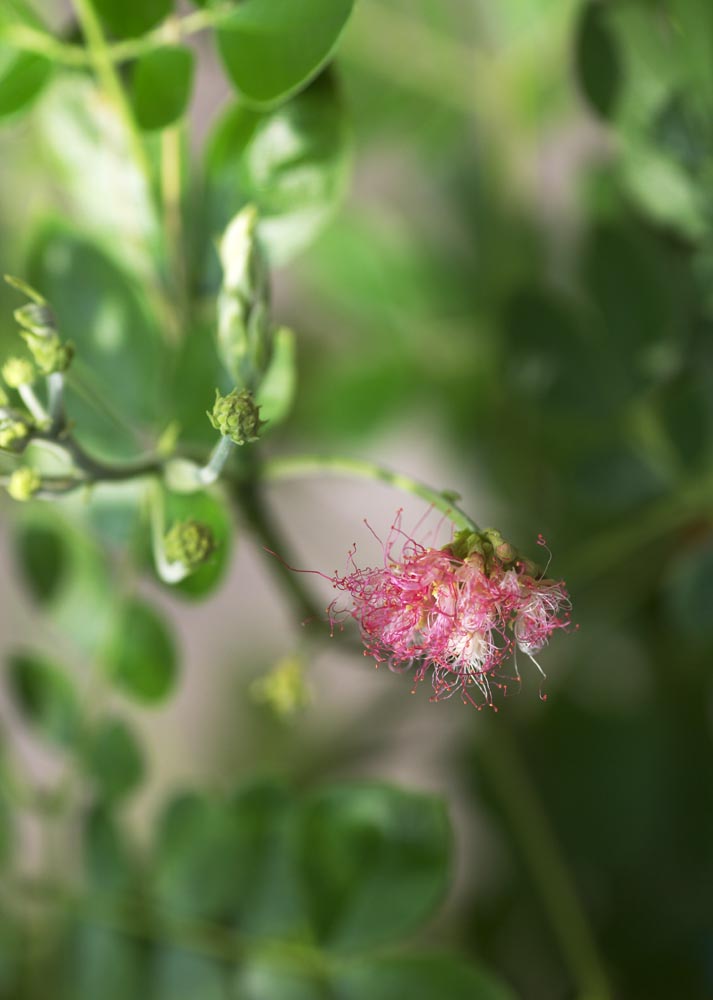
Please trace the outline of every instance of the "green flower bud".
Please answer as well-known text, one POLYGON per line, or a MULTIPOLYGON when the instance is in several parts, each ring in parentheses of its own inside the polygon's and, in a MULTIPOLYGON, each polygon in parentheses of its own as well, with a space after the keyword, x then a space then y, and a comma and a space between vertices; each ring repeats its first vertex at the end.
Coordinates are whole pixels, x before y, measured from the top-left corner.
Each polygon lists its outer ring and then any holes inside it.
POLYGON ((251 684, 251 694, 255 700, 266 705, 277 715, 283 718, 287 718, 308 705, 310 700, 310 692, 304 676, 303 662, 296 656, 288 656, 279 661, 271 672, 251 684))
POLYGON ((39 336, 49 336, 56 332, 56 320, 50 308, 46 305, 33 302, 16 309, 13 314, 15 319, 22 328, 32 334, 39 336))
POLYGON ((7 489, 8 494, 14 499, 20 502, 25 502, 31 499, 41 487, 41 480, 39 475, 35 470, 28 466, 23 466, 12 473, 7 489))
POLYGON ((261 421, 259 417, 260 407, 256 404, 250 391, 233 389, 227 396, 222 397, 216 389, 216 399, 212 413, 207 413, 212 425, 224 437, 230 438, 235 444, 240 445, 256 441, 265 422, 261 421))
POLYGON ((26 421, 12 413, 0 418, 0 449, 12 452, 16 454, 23 451, 30 438, 32 430, 30 425, 26 421))
POLYGON ((69 342, 62 342, 57 333, 41 334, 26 331, 21 334, 26 342, 29 350, 38 368, 43 375, 49 375, 66 371, 70 364, 74 355, 74 346, 69 342))
POLYGON ((29 359, 18 357, 12 357, 7 360, 2 367, 1 373, 3 379, 8 386, 13 389, 17 389, 22 385, 29 385, 34 382, 36 374, 34 366, 29 359))
POLYGON ((207 561, 216 549, 216 541, 213 533, 208 525, 192 519, 188 519, 174 524, 164 538, 164 549, 166 557, 170 562, 177 562, 189 569, 195 569, 207 561))

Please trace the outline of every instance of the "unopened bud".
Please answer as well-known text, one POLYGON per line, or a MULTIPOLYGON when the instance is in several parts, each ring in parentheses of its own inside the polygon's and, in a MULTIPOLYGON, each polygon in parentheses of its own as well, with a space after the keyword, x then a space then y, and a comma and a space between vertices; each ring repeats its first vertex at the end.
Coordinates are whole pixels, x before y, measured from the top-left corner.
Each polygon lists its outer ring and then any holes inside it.
POLYGON ((74 355, 74 346, 69 342, 62 342, 60 338, 56 333, 40 334, 24 331, 23 336, 38 368, 43 375, 49 375, 66 371, 70 364, 74 355))
POLYGON ((40 304, 33 302, 25 305, 15 310, 13 315, 18 324, 25 330, 32 334, 39 336, 48 336, 56 332, 56 322, 54 314, 47 304, 40 304))
POLYGON ((310 693, 305 679, 302 660, 296 656, 288 656, 278 662, 274 669, 265 676, 254 681, 251 687, 251 692, 255 700, 268 706, 276 714, 284 718, 291 716, 310 703, 310 693))
POLYGON ((207 413, 212 425, 223 437, 229 437, 237 446, 256 441, 265 422, 261 421, 259 415, 260 409, 249 390, 240 390, 235 389, 226 396, 222 397, 216 389, 216 399, 212 413, 207 413))
POLYGON ((7 491, 10 496, 17 501, 21 502, 25 502, 29 500, 37 493, 41 486, 41 480, 39 475, 35 470, 28 466, 23 466, 12 473, 7 487, 7 491))
POLYGON ((170 562, 180 563, 188 569, 195 569, 207 561, 216 549, 216 542, 215 537, 210 527, 204 523, 191 519, 174 523, 164 539, 164 549, 166 557, 170 562))
POLYGON ((0 449, 12 452, 16 454, 22 452, 29 441, 32 431, 30 425, 24 420, 16 416, 12 412, 0 419, 0 449))
POLYGON ((1 373, 4 381, 10 388, 16 389, 23 385, 29 385, 34 382, 36 373, 34 366, 29 359, 17 357, 12 357, 6 361, 2 367, 1 373))

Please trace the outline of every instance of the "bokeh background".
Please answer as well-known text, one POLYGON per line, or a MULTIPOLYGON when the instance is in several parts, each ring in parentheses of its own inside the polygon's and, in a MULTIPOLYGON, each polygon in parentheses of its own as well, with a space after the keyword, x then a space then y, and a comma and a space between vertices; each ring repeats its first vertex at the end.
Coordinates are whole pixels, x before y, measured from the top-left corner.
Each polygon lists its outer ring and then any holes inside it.
MULTIPOLYGON (((542 702, 538 674, 525 665, 522 693, 483 713, 454 702, 430 705, 425 687, 411 697, 409 680, 372 667, 318 621, 300 624, 259 546, 240 525, 224 582, 204 603, 188 602, 127 565, 135 527, 121 490, 70 505, 64 534, 79 552, 98 535, 112 552, 109 574, 156 604, 175 626, 182 665, 172 698, 146 707, 112 692, 101 696, 141 743, 140 777, 115 813, 123 837, 147 845, 166 802, 181 789, 227 791, 243 776, 276 775, 300 790, 347 779, 381 779, 444 797, 456 839, 451 888, 442 908, 413 943, 455 950, 495 973, 525 1000, 597 997, 699 999, 713 996, 713 777, 711 766, 713 615, 713 349, 712 344, 713 8, 703 0, 360 0, 340 46, 334 74, 351 133, 306 153, 305 190, 326 201, 346 185, 345 198, 313 243, 274 273, 275 314, 297 332, 298 389, 291 417, 267 440, 270 453, 337 451, 374 459, 461 494, 465 508, 530 552, 542 532, 553 553, 552 573, 568 580, 579 630, 555 640, 541 659, 548 676, 542 702), (302 663, 310 703, 286 717, 271 711, 254 683, 287 657, 302 663)), ((111 131, 85 121, 81 80, 52 82, 22 121, 6 120, 0 133, 0 256, 3 270, 31 277, 72 323, 75 340, 89 323, 101 347, 96 365, 79 351, 79 380, 115 410, 128 400, 149 426, 157 398, 197 447, 211 441, 204 413, 216 384, 209 310, 189 331, 176 378, 164 377, 137 306, 143 261, 118 279, 116 269, 134 254, 131 226, 142 227, 111 131)), ((19 513, 3 501, 0 646, 6 664, 26 645, 61 658, 91 686, 92 655, 75 640, 95 614, 93 585, 76 591, 58 616, 48 613, 42 583, 62 556, 43 515, 19 513)), ((405 525, 421 532, 440 528, 433 514, 417 529, 425 506, 377 484, 324 479, 270 485, 267 496, 296 566, 334 573, 354 541, 366 561, 380 556, 363 519, 383 534, 402 505, 405 525)), ((198 36, 199 63, 185 164, 195 182, 188 206, 191 291, 200 302, 214 293, 216 260, 205 248, 231 212, 231 163, 216 123, 233 98, 210 45, 198 36)), ((18 814, 20 849, 6 878, 5 913, 43 908, 28 886, 38 872, 82 871, 77 816, 21 808, 18 814)), ((13 700, 7 665, 1 719, 7 767, 49 800, 73 778, 71 753, 39 738, 13 700)), ((105 959, 67 997, 135 996, 105 959)), ((76 404, 91 444, 124 454, 127 442, 76 404)), ((13 292, 0 291, 3 344, 11 349, 13 292)), ((7 931, 6 970, 20 949, 29 968, 40 959, 7 931)), ((50 987, 28 977, 4 996, 46 996, 50 987)), ((68 11, 41 4, 58 29, 72 34, 68 11)), ((289 991, 283 983, 274 1000, 328 995, 289 991)), ((321 607, 332 600, 327 583, 313 579, 321 607)), ((112 882, 111 865, 102 854, 100 877, 112 882)))

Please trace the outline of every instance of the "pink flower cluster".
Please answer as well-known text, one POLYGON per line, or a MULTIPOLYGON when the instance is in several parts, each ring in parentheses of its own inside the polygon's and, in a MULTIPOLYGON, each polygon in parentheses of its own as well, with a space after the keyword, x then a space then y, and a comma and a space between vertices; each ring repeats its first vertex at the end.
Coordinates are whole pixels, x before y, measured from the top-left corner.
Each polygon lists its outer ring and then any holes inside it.
POLYGON ((423 546, 402 533, 398 520, 384 546, 384 567, 359 569, 351 551, 349 573, 331 577, 334 587, 349 594, 352 604, 340 612, 337 601, 329 608, 333 622, 346 612, 358 622, 367 655, 399 672, 414 670, 414 687, 431 672, 434 701, 459 693, 463 699, 479 708, 493 703, 493 685, 506 691, 509 684, 518 683, 517 650, 527 655, 545 676, 534 658, 555 631, 570 624, 570 602, 564 583, 544 578, 533 564, 519 558, 495 531, 476 534, 459 533, 443 550, 423 546))

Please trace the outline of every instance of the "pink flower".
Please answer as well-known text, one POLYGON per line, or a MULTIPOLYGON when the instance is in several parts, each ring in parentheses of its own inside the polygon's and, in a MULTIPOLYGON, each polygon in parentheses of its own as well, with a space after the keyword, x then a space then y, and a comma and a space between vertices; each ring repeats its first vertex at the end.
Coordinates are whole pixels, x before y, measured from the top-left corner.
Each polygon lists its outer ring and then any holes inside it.
POLYGON ((493 686, 504 689, 520 680, 517 664, 517 650, 528 656, 545 676, 534 655, 544 648, 553 632, 570 625, 570 602, 564 583, 548 579, 532 562, 521 559, 496 531, 459 532, 443 550, 424 546, 402 532, 398 517, 384 546, 384 565, 377 568, 358 568, 350 551, 348 574, 331 577, 333 587, 350 595, 350 605, 340 609, 336 600, 329 608, 332 623, 347 614, 358 622, 366 653, 397 672, 413 671, 416 684, 431 674, 434 701, 459 693, 463 699, 479 708, 493 703, 493 686))

